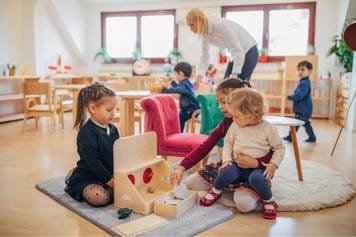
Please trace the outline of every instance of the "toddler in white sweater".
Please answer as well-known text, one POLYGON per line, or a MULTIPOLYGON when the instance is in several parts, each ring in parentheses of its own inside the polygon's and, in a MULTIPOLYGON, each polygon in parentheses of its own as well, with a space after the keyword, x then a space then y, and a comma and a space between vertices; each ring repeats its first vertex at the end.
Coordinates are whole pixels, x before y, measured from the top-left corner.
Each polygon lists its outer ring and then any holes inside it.
POLYGON ((275 219, 277 215, 277 205, 273 199, 270 180, 272 179, 284 156, 285 148, 276 128, 270 124, 262 120, 264 108, 263 99, 262 95, 256 90, 248 88, 237 89, 230 93, 227 98, 227 106, 229 111, 233 116, 234 123, 230 127, 224 139, 223 156, 223 164, 217 176, 213 187, 206 196, 200 199, 200 204, 204 206, 210 206, 221 197, 222 190, 230 185, 238 183, 245 183, 257 192, 261 198, 263 203, 263 217, 267 219, 275 219), (242 153, 254 158, 262 157, 271 151, 273 152, 270 162, 260 164, 254 169, 247 169, 239 167, 238 160, 238 156, 242 153))

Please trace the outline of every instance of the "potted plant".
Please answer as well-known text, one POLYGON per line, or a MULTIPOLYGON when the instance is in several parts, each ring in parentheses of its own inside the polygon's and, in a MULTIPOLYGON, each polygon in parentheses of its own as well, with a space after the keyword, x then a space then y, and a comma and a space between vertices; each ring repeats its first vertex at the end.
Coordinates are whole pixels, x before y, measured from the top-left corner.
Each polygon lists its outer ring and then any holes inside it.
POLYGON ((97 57, 101 57, 103 61, 103 63, 112 63, 114 61, 110 55, 109 54, 106 48, 104 47, 102 47, 95 55, 93 59, 93 61, 95 61, 97 57))
POLYGON ((219 48, 219 63, 220 63, 222 64, 227 62, 227 56, 226 49, 222 48, 219 48))
POLYGON ((132 57, 134 61, 140 60, 142 57, 141 50, 139 48, 135 48, 133 52, 132 53, 132 57))
POLYGON ((260 62, 267 62, 268 60, 268 49, 266 48, 261 48, 260 52, 259 61, 260 62))
POLYGON ((9 76, 15 76, 16 72, 16 65, 13 65, 7 64, 7 67, 9 71, 9 76))
POLYGON ((182 55, 181 51, 177 48, 174 48, 170 51, 169 56, 170 57, 173 64, 177 64, 183 56, 182 55))
POLYGON ((352 70, 353 56, 353 52, 346 44, 343 38, 343 34, 339 34, 332 37, 332 43, 333 43, 331 47, 328 51, 327 56, 333 55, 335 54, 338 60, 345 70, 347 72, 351 72, 352 70))
POLYGON ((309 43, 307 46, 306 51, 307 55, 314 55, 315 53, 315 49, 314 45, 309 43))

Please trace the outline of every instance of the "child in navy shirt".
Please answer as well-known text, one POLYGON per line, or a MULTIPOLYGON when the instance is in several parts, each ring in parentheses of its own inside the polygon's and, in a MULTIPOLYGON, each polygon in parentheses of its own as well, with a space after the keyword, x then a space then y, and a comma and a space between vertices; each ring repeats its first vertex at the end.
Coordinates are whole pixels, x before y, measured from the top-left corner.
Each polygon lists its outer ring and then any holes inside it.
POLYGON ((180 100, 179 98, 180 108, 179 116, 180 120, 180 127, 182 132, 184 131, 184 127, 187 120, 191 118, 192 114, 195 110, 199 109, 199 103, 194 94, 193 86, 189 79, 192 73, 192 67, 189 63, 185 62, 180 62, 174 67, 174 71, 178 84, 174 79, 171 83, 171 87, 167 88, 163 87, 160 93, 175 93, 180 94, 180 100))
MULTIPOLYGON (((295 114, 295 118, 301 120, 305 122, 304 124, 305 130, 309 138, 304 141, 306 142, 316 142, 316 137, 314 133, 313 129, 309 120, 312 114, 313 108, 311 96, 311 85, 309 77, 313 69, 312 64, 308 61, 301 61, 297 66, 297 72, 300 79, 298 84, 293 94, 286 97, 293 102, 293 111, 295 114)), ((283 138, 285 140, 291 142, 291 134, 283 138)), ((299 127, 295 128, 298 130, 299 127)))

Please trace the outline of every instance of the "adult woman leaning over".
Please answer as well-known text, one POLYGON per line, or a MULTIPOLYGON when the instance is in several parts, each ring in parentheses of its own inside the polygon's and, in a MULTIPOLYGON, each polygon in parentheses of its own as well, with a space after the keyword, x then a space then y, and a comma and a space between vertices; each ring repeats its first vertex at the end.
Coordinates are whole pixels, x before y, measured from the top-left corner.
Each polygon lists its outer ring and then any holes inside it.
POLYGON ((239 78, 247 81, 249 80, 256 65, 257 64, 259 55, 256 41, 247 30, 235 22, 224 18, 218 18, 210 17, 208 18, 202 10, 195 8, 189 11, 186 16, 186 21, 192 32, 199 35, 202 39, 202 52, 200 62, 198 69, 198 75, 202 75, 207 70, 209 63, 209 44, 222 48, 227 48, 232 56, 232 61, 230 60, 225 73, 224 79, 229 77, 234 78, 239 78))
MULTIPOLYGON (((183 159, 180 164, 171 175, 171 184, 178 184, 181 182, 184 172, 192 167, 203 159, 212 149, 216 145, 220 139, 224 137, 233 121, 232 116, 227 110, 225 103, 227 95, 233 90, 237 88, 250 87, 248 82, 237 79, 226 79, 217 86, 216 93, 216 97, 219 104, 219 107, 224 116, 223 120, 219 123, 206 140, 183 159)), ((221 165, 221 161, 220 163, 212 163, 205 166, 198 172, 196 172, 185 179, 182 182, 186 184, 189 189, 197 191, 206 191, 210 190, 221 165)), ((233 200, 237 209, 241 212, 248 212, 253 210, 257 207, 260 198, 258 196, 252 189, 248 187, 248 184, 240 185, 242 184, 238 184, 227 190, 234 191, 233 200)), ((250 157, 242 154, 236 157, 236 163, 243 168, 255 168, 259 167, 263 168, 262 162, 268 163, 272 156, 271 152, 264 157, 256 159, 250 157)))

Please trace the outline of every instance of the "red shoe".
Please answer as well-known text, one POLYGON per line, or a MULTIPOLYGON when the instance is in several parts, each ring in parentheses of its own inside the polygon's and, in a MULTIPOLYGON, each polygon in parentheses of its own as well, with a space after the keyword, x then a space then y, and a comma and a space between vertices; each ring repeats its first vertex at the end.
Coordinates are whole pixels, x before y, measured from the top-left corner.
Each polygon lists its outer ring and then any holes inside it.
POLYGON ((263 218, 272 220, 277 218, 277 210, 278 206, 276 202, 275 201, 271 201, 269 202, 263 201, 263 218))
POLYGON ((206 207, 210 206, 216 202, 221 196, 222 195, 221 193, 219 194, 216 193, 211 189, 204 197, 200 199, 199 203, 201 206, 205 206, 206 207), (210 194, 213 198, 214 199, 207 199, 206 196, 210 194))

